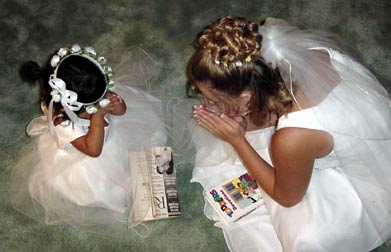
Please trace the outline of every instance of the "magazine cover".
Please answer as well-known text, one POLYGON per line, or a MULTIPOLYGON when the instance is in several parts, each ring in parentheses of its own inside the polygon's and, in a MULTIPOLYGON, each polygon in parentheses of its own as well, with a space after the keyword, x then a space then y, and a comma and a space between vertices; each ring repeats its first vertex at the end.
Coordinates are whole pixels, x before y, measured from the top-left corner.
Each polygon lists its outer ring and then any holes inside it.
POLYGON ((256 209, 263 203, 263 199, 257 184, 255 180, 247 173, 238 176, 223 183, 219 186, 214 187, 206 192, 206 197, 210 203, 215 209, 226 223, 230 223, 238 220, 245 216, 256 209))
POLYGON ((173 159, 172 151, 170 147, 158 147, 151 149, 152 164, 151 166, 150 177, 152 193, 152 207, 154 219, 161 218, 175 217, 181 215, 180 209, 179 198, 173 159))

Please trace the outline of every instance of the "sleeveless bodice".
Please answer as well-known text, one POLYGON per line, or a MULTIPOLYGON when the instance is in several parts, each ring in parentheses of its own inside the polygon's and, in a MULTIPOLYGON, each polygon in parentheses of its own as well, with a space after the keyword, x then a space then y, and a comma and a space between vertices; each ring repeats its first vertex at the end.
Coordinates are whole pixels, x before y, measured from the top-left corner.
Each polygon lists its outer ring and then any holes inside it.
MULTIPOLYGON (((314 112, 312 108, 309 108, 298 111, 292 112, 279 118, 278 123, 276 129, 278 130, 283 128, 292 127, 311 129, 318 130, 324 130, 319 123, 314 112)), ((340 164, 333 150, 327 155, 319 159, 316 159, 314 165, 314 169, 337 168, 340 164)))
MULTIPOLYGON (((85 135, 88 133, 89 127, 87 126, 78 125, 68 120, 65 121, 55 126, 54 129, 55 133, 57 136, 59 147, 65 149, 71 149, 69 150, 75 149, 71 142, 76 139, 85 135)), ((105 142, 107 138, 108 138, 110 125, 110 121, 108 116, 105 116, 105 120, 107 124, 104 129, 104 132, 105 142)))

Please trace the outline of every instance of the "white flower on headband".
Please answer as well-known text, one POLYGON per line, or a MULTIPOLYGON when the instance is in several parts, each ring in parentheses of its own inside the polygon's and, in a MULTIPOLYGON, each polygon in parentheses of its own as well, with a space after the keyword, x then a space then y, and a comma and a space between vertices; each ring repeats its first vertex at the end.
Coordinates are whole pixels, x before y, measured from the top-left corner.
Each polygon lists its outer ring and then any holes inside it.
POLYGON ((71 48, 71 52, 74 53, 78 52, 82 49, 81 48, 78 44, 74 44, 71 48))
POLYGON ((93 114, 97 112, 98 110, 98 108, 93 105, 88 106, 86 108, 86 112, 89 114, 93 114))
POLYGON ((60 48, 58 52, 57 51, 57 55, 60 57, 63 57, 68 54, 68 49, 66 48, 60 48))
POLYGON ((114 81, 110 80, 108 84, 108 88, 109 90, 113 90, 115 88, 115 84, 114 81))
POLYGON ((56 55, 54 55, 51 60, 50 63, 52 67, 56 67, 60 61, 61 57, 60 59, 60 56, 56 55))
POLYGON ((111 77, 113 72, 111 67, 110 66, 106 66, 104 68, 106 74, 108 74, 106 75, 110 77, 110 75, 111 77))
POLYGON ((59 102, 61 101, 61 97, 60 93, 56 90, 52 90, 50 93, 50 94, 52 97, 54 102, 59 102))
POLYGON ((100 100, 99 102, 99 106, 103 108, 107 106, 110 102, 110 100, 105 98, 105 99, 100 100))
POLYGON ((96 54, 95 50, 91 47, 85 47, 84 49, 86 52, 95 56, 96 54))
POLYGON ((103 64, 106 64, 106 58, 102 56, 98 58, 98 60, 101 64, 105 65, 103 64))
POLYGON ((234 63, 236 67, 241 67, 243 65, 241 61, 238 61, 234 63))

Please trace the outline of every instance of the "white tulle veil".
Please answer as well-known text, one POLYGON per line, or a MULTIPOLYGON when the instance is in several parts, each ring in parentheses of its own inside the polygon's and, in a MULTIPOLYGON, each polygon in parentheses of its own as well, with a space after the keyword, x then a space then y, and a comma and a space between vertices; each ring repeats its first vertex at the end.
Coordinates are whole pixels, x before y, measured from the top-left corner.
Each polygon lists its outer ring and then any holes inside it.
POLYGON ((300 89, 315 112, 318 119, 324 129, 331 133, 334 139, 334 149, 343 171, 350 180, 374 225, 385 242, 390 240, 391 234, 391 107, 389 95, 373 74, 348 53, 346 49, 336 38, 325 33, 301 30, 288 24, 283 20, 268 18, 264 25, 260 26, 259 31, 263 37, 261 54, 266 61, 279 69, 288 89, 294 97, 295 89, 300 89))

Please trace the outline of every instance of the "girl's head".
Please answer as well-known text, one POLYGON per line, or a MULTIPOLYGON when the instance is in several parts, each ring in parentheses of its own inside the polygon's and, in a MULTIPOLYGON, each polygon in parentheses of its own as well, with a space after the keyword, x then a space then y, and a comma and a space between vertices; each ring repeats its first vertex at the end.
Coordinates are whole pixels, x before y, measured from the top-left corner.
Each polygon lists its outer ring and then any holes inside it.
POLYGON ((189 81, 188 90, 200 96, 206 105, 232 116, 243 116, 249 114, 255 124, 259 125, 265 122, 271 113, 283 114, 291 105, 291 98, 283 83, 279 72, 266 63, 260 55, 262 47, 262 37, 258 32, 258 25, 243 18, 224 17, 204 29, 198 36, 194 44, 196 50, 188 62, 187 73, 189 81))
MULTIPOLYGON (((65 83, 66 92, 71 91, 77 94, 77 101, 83 105, 88 106, 97 106, 96 104, 105 94, 110 83, 108 77, 111 73, 111 68, 104 66, 104 58, 97 59, 95 51, 91 48, 83 50, 76 45, 70 49, 66 48, 62 48, 56 53, 50 56, 46 64, 41 68, 36 62, 30 61, 23 64, 20 69, 22 80, 32 83, 39 81, 40 85, 40 90, 41 100, 48 106, 53 99, 53 95, 57 95, 61 102, 58 101, 54 102, 54 110, 58 110, 62 108, 63 103, 63 99, 66 95, 49 83, 59 79, 65 83)), ((72 108, 77 114, 85 110, 82 109, 76 109, 72 108)))
POLYGON ((66 84, 67 89, 76 92, 78 96, 78 101, 86 104, 93 103, 100 99, 106 91, 106 79, 105 75, 94 62, 89 59, 82 57, 78 55, 72 55, 62 60, 57 70, 57 76, 55 77, 62 79, 66 84))

